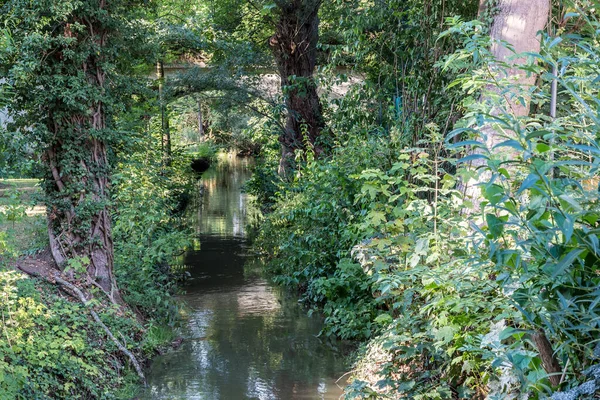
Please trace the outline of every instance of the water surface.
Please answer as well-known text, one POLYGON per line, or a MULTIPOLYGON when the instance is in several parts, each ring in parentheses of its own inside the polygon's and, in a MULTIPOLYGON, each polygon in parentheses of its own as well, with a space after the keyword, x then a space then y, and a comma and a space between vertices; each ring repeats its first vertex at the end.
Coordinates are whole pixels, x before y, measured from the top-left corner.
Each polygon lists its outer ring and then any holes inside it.
POLYGON ((189 252, 185 260, 191 277, 184 287, 186 294, 180 298, 188 304, 190 314, 181 333, 185 340, 179 349, 156 358, 147 373, 149 387, 145 399, 269 400, 320 399, 339 399, 343 391, 337 380, 347 370, 343 358, 334 348, 317 337, 322 325, 320 317, 315 315, 309 318, 293 296, 287 295, 262 277, 260 264, 248 251, 247 226, 258 214, 241 188, 251 174, 249 161, 229 157, 229 162, 224 162, 206 172, 201 182, 203 195, 195 206, 195 223, 201 244, 199 249, 189 252))

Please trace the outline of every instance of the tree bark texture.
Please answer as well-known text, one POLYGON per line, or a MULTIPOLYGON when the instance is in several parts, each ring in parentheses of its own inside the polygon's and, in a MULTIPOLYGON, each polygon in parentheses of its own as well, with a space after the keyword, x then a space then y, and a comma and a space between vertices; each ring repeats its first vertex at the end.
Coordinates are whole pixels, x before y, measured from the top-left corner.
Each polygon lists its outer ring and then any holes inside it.
MULTIPOLYGON (((550 10, 550 0, 532 0, 528 1, 510 0, 498 0, 497 5, 498 12, 495 16, 490 29, 490 36, 493 41, 491 50, 497 61, 509 62, 513 67, 505 70, 505 75, 515 77, 515 82, 522 86, 529 87, 534 85, 537 78, 536 74, 528 74, 520 68, 526 63, 526 57, 522 57, 511 59, 514 54, 521 54, 527 52, 539 52, 541 44, 538 33, 543 30, 548 22, 550 10), (514 52, 507 48, 502 42, 506 42, 513 46, 514 52)), ((514 99, 508 98, 507 102, 512 112, 517 116, 526 116, 529 112, 529 100, 524 105, 514 99)))
MULTIPOLYGON (((64 269, 68 259, 90 260, 86 267, 89 283, 102 289, 114 303, 123 304, 113 273, 113 246, 109 205, 110 169, 106 144, 103 137, 107 129, 105 104, 100 95, 83 98, 87 112, 59 113, 60 105, 48 111, 47 128, 54 138, 45 151, 44 157, 49 173, 44 185, 47 196, 47 210, 49 239, 52 255, 59 268, 64 269)), ((104 93, 107 79, 103 66, 104 61, 100 52, 89 52, 81 67, 89 93, 104 93)), ((79 41, 91 41, 96 48, 105 48, 109 33, 104 25, 95 19, 85 19, 86 32, 73 35, 79 41)), ((104 10, 106 3, 99 0, 98 10, 104 10)), ((67 22, 64 35, 72 35, 67 22)), ((57 65, 64 61, 58 53, 57 65)))
POLYGON ((276 28, 276 32, 270 39, 270 43, 277 65, 281 80, 282 89, 286 99, 287 115, 286 119, 285 130, 280 136, 281 150, 281 159, 279 169, 280 176, 293 167, 294 154, 296 150, 305 150, 309 147, 313 148, 317 156, 323 151, 317 140, 325 124, 322 113, 322 108, 317 91, 316 83, 313 76, 316 64, 317 52, 317 45, 319 37, 319 20, 318 13, 321 0, 281 0, 276 2, 280 12, 279 21, 276 28))
MULTIPOLYGON (((550 10, 550 0, 533 0, 529 1, 509 0, 497 0, 494 18, 490 28, 490 36, 492 40, 491 52, 497 61, 506 63, 509 67, 490 66, 497 75, 499 80, 510 76, 512 85, 522 88, 532 87, 538 77, 521 69, 527 63, 526 57, 514 57, 525 52, 539 52, 541 44, 537 33, 545 28, 548 21, 550 10), (514 52, 506 46, 503 41, 512 46, 514 52)), ((502 107, 517 118, 529 115, 529 99, 525 98, 524 105, 517 99, 516 93, 502 93, 504 103, 502 107)), ((507 139, 494 126, 487 124, 480 129, 480 139, 490 151, 498 144, 507 139)), ((477 185, 486 180, 485 176, 466 183, 463 187, 466 197, 472 200, 475 212, 479 210, 480 192, 477 185)), ((487 162, 482 159, 472 161, 472 167, 477 168, 482 166, 487 162)), ((480 13, 487 9, 488 0, 480 0, 480 13)), ((491 86, 490 90, 499 94, 502 92, 502 88, 491 86)), ((491 109, 491 115, 500 115, 499 109, 491 109)), ((485 103, 489 99, 484 95, 480 101, 485 103)), ((511 158, 511 154, 506 154, 506 158, 511 158)))
POLYGON ((532 339, 538 350, 544 368, 552 385, 556 387, 560 385, 561 381, 561 367, 555 355, 551 344, 543 330, 539 330, 532 335, 532 339))
POLYGON ((163 154, 163 164, 170 167, 172 156, 172 150, 170 130, 170 121, 166 103, 164 97, 164 81, 165 83, 164 67, 163 60, 158 60, 156 67, 156 73, 158 82, 159 98, 159 105, 161 117, 161 146, 163 154))

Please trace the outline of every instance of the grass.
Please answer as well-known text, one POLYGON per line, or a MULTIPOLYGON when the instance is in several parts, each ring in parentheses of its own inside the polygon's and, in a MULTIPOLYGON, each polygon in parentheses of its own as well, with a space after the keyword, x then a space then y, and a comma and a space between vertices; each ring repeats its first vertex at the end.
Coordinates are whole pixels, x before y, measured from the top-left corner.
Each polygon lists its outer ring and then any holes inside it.
POLYGON ((2 264, 2 260, 7 261, 26 253, 31 252, 44 248, 47 243, 45 219, 43 215, 26 216, 16 221, 4 221, 1 217, 0 228, 0 264, 2 264))
POLYGON ((39 181, 38 179, 0 179, 0 185, 17 186, 15 187, 22 188, 32 187, 36 186, 39 181))
POLYGON ((0 265, 8 263, 16 257, 42 248, 47 244, 45 232, 45 208, 41 205, 35 203, 35 194, 39 193, 38 179, 8 179, 0 181, 0 265))
POLYGON ((38 193, 40 189, 38 185, 39 180, 35 179, 4 179, 0 181, 0 207, 4 203, 6 199, 10 197, 12 193, 16 192, 20 192, 24 200, 29 200, 33 197, 31 196, 38 193))
POLYGON ((162 325, 156 325, 152 324, 146 331, 146 337, 143 346, 144 351, 151 355, 156 349, 165 350, 175 338, 174 330, 171 327, 162 325))

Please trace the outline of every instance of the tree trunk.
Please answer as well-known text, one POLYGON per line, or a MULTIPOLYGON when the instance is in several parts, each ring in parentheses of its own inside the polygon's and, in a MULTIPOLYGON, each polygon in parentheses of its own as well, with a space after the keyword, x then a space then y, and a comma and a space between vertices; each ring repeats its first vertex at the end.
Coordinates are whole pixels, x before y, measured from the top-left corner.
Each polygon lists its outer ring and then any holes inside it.
MULTIPOLYGON (((114 303, 123 304, 113 273, 113 247, 109 207, 110 203, 110 170, 106 144, 102 139, 107 130, 105 105, 100 95, 95 98, 88 97, 87 112, 81 113, 59 114, 60 108, 55 111, 49 111, 47 128, 54 138, 45 151, 44 158, 50 173, 44 183, 48 208, 47 214, 49 239, 52 255, 59 268, 64 269, 70 260, 75 260, 82 264, 82 273, 87 272, 88 283, 102 289, 114 303)), ((89 89, 101 94, 106 91, 106 74, 102 67, 105 62, 99 53, 91 52, 81 66, 89 89)), ((88 20, 86 25, 88 35, 80 35, 87 40, 92 40, 97 48, 105 48, 109 32, 100 21, 88 20)), ((67 23, 64 35, 72 34, 67 23)), ((105 5, 104 1, 99 1, 99 9, 103 9, 105 5)))
MULTIPOLYGON (((528 74, 519 68, 527 62, 525 57, 509 60, 514 54, 521 54, 527 52, 540 52, 540 43, 538 32, 543 30, 548 22, 550 10, 550 2, 546 0, 533 0, 529 1, 511 0, 498 0, 497 4, 498 14, 494 16, 493 22, 490 29, 490 37, 494 42, 491 50, 497 60, 507 62, 515 66, 505 71, 506 76, 515 76, 516 83, 522 86, 530 87, 534 85, 537 78, 536 74, 528 74), (511 44, 514 48, 514 53, 501 43, 498 41, 504 41, 511 44)), ((514 99, 507 99, 511 111, 517 116, 526 116, 529 112, 529 100, 523 105, 514 99)))
MULTIPOLYGON (((522 87, 532 87, 535 83, 537 78, 536 74, 529 74, 521 68, 526 62, 526 57, 512 58, 515 54, 522 54, 528 52, 538 53, 540 49, 540 41, 538 37, 538 32, 543 30, 548 22, 550 11, 550 0, 533 0, 529 1, 511 0, 497 0, 496 7, 497 12, 490 28, 490 36, 493 41, 491 51, 497 61, 507 63, 508 67, 498 71, 502 78, 507 77, 512 77, 514 85, 522 87), (514 51, 509 49, 502 42, 506 42, 513 46, 514 51)), ((533 333, 532 338, 538 350, 544 368, 549 375, 549 379, 553 386, 558 386, 560 382, 560 365, 553 352, 552 346, 543 330, 533 333)), ((522 103, 512 95, 517 93, 507 93, 503 95, 504 103, 502 107, 516 117, 528 116, 530 103, 528 98, 522 103)), ((488 181, 489 176, 481 176, 477 179, 468 182, 466 186, 466 196, 473 201, 474 211, 480 211, 481 194, 476 184, 488 181)), ((486 125, 481 130, 481 139, 490 151, 498 144, 506 139, 491 125, 486 125)), ((480 0, 480 15, 486 12, 488 0, 480 0)), ((473 162, 472 167, 478 167, 485 164, 485 160, 480 159, 473 162)), ((492 114, 499 115, 499 110, 491 110, 492 114)), ((499 93, 501 88, 495 87, 491 89, 499 93)), ((512 159, 513 155, 507 152, 506 157, 512 159)), ((482 102, 488 100, 483 96, 482 102)))
POLYGON ((171 143, 169 115, 164 97, 164 81, 165 83, 164 67, 163 60, 158 60, 156 67, 156 71, 158 83, 159 95, 159 103, 161 118, 161 146, 163 154, 163 164, 170 167, 172 156, 171 152, 172 148, 171 143))
POLYGON ((548 374, 549 380, 554 387, 558 387, 561 382, 561 376, 560 378, 561 369, 560 365, 555 355, 551 344, 543 330, 539 330, 532 335, 532 339, 537 348, 542 361, 542 365, 548 374))
POLYGON ((286 119, 285 130, 280 136, 281 156, 279 171, 280 175, 285 176, 287 171, 293 168, 294 154, 296 150, 304 150, 312 148, 317 156, 323 152, 322 146, 318 143, 318 139, 324 126, 321 103, 318 96, 316 83, 313 76, 316 64, 319 22, 318 13, 321 0, 280 0, 276 2, 280 15, 275 34, 270 38, 270 42, 281 79, 281 86, 286 99, 287 115, 286 119))
POLYGON ((202 141, 204 138, 204 126, 202 108, 202 104, 200 100, 200 99, 197 100, 198 108, 198 113, 197 117, 198 125, 198 142, 202 141))
MULTIPOLYGON (((540 41, 538 37, 538 32, 544 29, 548 21, 550 10, 550 2, 546 0, 533 0, 529 1, 511 0, 497 0, 496 7, 496 13, 490 28, 490 36, 493 42, 491 50, 495 60, 509 64, 508 68, 496 69, 501 78, 512 77, 513 86, 530 87, 534 85, 537 78, 536 74, 529 74, 521 69, 526 62, 526 57, 512 58, 515 54, 540 51, 540 41), (514 48, 514 52, 504 45, 500 41, 507 42, 514 48)), ((503 107, 516 117, 528 116, 529 112, 529 99, 525 99, 524 105, 508 93, 503 96, 505 103, 503 107)), ((463 187, 466 197, 472 201, 474 211, 479 211, 480 207, 481 195, 477 185, 486 181, 486 176, 468 181, 463 187)), ((506 139, 491 125, 486 125, 480 129, 481 139, 489 150, 506 139)), ((482 166, 487 162, 481 158, 472 162, 472 167, 477 168, 482 166)), ((489 0, 480 0, 480 14, 485 12, 489 0)), ((490 113, 498 115, 498 109, 493 109, 490 113)), ((500 92, 501 88, 493 87, 493 91, 500 92)), ((480 102, 487 102, 484 95, 480 102)), ((506 154, 508 159, 511 154, 506 154)))

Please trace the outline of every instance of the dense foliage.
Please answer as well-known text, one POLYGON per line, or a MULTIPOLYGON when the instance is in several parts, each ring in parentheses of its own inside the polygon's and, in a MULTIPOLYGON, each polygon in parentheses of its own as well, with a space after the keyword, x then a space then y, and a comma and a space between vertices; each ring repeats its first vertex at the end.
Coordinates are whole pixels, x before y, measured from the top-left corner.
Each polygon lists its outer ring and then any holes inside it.
MULTIPOLYGON (((346 394, 348 398, 481 399, 584 398, 600 391, 598 229, 600 219, 598 167, 600 158, 598 4, 597 0, 556 0, 540 39, 542 48, 499 59, 497 49, 512 49, 514 44, 492 40, 494 23, 507 16, 506 1, 448 0, 442 2, 389 0, 187 1, 111 2, 110 14, 91 1, 0 1, 6 11, 0 38, 0 105, 6 105, 13 119, 0 127, 0 177, 42 177, 51 222, 75 209, 75 235, 85 246, 98 244, 87 232, 101 209, 111 213, 116 281, 133 314, 121 313, 101 302, 92 305, 137 355, 148 354, 169 339, 179 306, 172 298, 176 281, 172 268, 190 240, 182 212, 191 193, 190 160, 210 161, 219 147, 257 156, 254 176, 247 186, 267 213, 255 244, 275 281, 298 292, 307 309, 324 313, 323 336, 360 342, 346 394), (89 143, 102 143, 105 158, 89 167, 89 143), (99 43, 88 27, 101 27, 110 41, 99 43), (97 127, 93 106, 105 108, 107 118, 97 127), (70 184, 64 192, 55 186, 63 178, 70 184), (107 190, 98 198, 98 183, 107 190)), ((85 306, 66 298, 50 285, 1 271, 0 389, 14 397, 111 398, 133 394, 117 391, 131 380, 126 360, 86 314, 85 306)), ((30 218, 25 210, 38 203, 37 197, 0 185, 0 266, 8 269, 18 256, 44 249, 42 217, 30 218), (16 245, 25 236, 28 246, 16 245)), ((86 259, 77 255, 83 246, 74 246, 65 265, 81 275, 86 259)))
MULTIPOLYGON (((271 268, 280 282, 300 288, 307 303, 321 306, 326 316, 325 333, 347 338, 369 339, 356 366, 355 379, 348 392, 350 398, 538 398, 595 378, 585 373, 595 363, 598 334, 596 319, 598 250, 597 245, 598 192, 597 171, 598 150, 596 73, 596 16, 565 12, 586 9, 561 4, 561 31, 555 36, 544 36, 541 54, 532 54, 522 69, 541 76, 535 88, 523 87, 502 72, 508 66, 494 59, 484 24, 444 18, 459 13, 470 19, 474 10, 459 2, 444 15, 416 4, 388 8, 380 4, 348 10, 352 54, 366 79, 335 103, 330 122, 338 131, 338 144, 331 158, 307 162, 294 181, 280 187, 273 214, 269 215, 258 245, 271 258, 271 268), (464 200, 458 184, 478 175, 483 199, 475 204, 464 200), (526 118, 514 116, 508 98, 531 99, 532 113, 526 118), (558 119, 550 118, 551 80, 558 81, 558 119), (501 141, 489 150, 481 137, 491 131, 500 132, 501 141), (476 170, 467 166, 472 160, 484 160, 476 170), (387 49, 390 31, 398 44, 387 49), (549 363, 557 363, 560 369, 552 376, 549 363), (392 29, 394 17, 406 30, 392 29), (426 24, 428 14, 439 29, 426 24), (384 33, 379 47, 377 29, 384 33), (411 15, 421 23, 411 26, 411 15)), ((580 388, 567 395, 573 398, 586 391, 580 388)))
MULTIPOLYGON (((84 306, 68 300, 55 288, 37 283, 15 272, 0 272, 0 295, 2 299, 0 310, 3 320, 3 338, 0 342, 0 392, 3 399, 31 398, 48 399, 64 398, 83 399, 94 398, 111 399, 118 398, 116 389, 128 383, 132 384, 136 382, 124 368, 126 362, 112 342, 106 338, 103 331, 90 319, 84 306)), ((132 348, 142 335, 142 327, 133 319, 128 319, 118 316, 117 311, 108 309, 101 316, 106 324, 119 332, 132 348)), ((123 392, 123 397, 128 397, 129 393, 123 392)))

